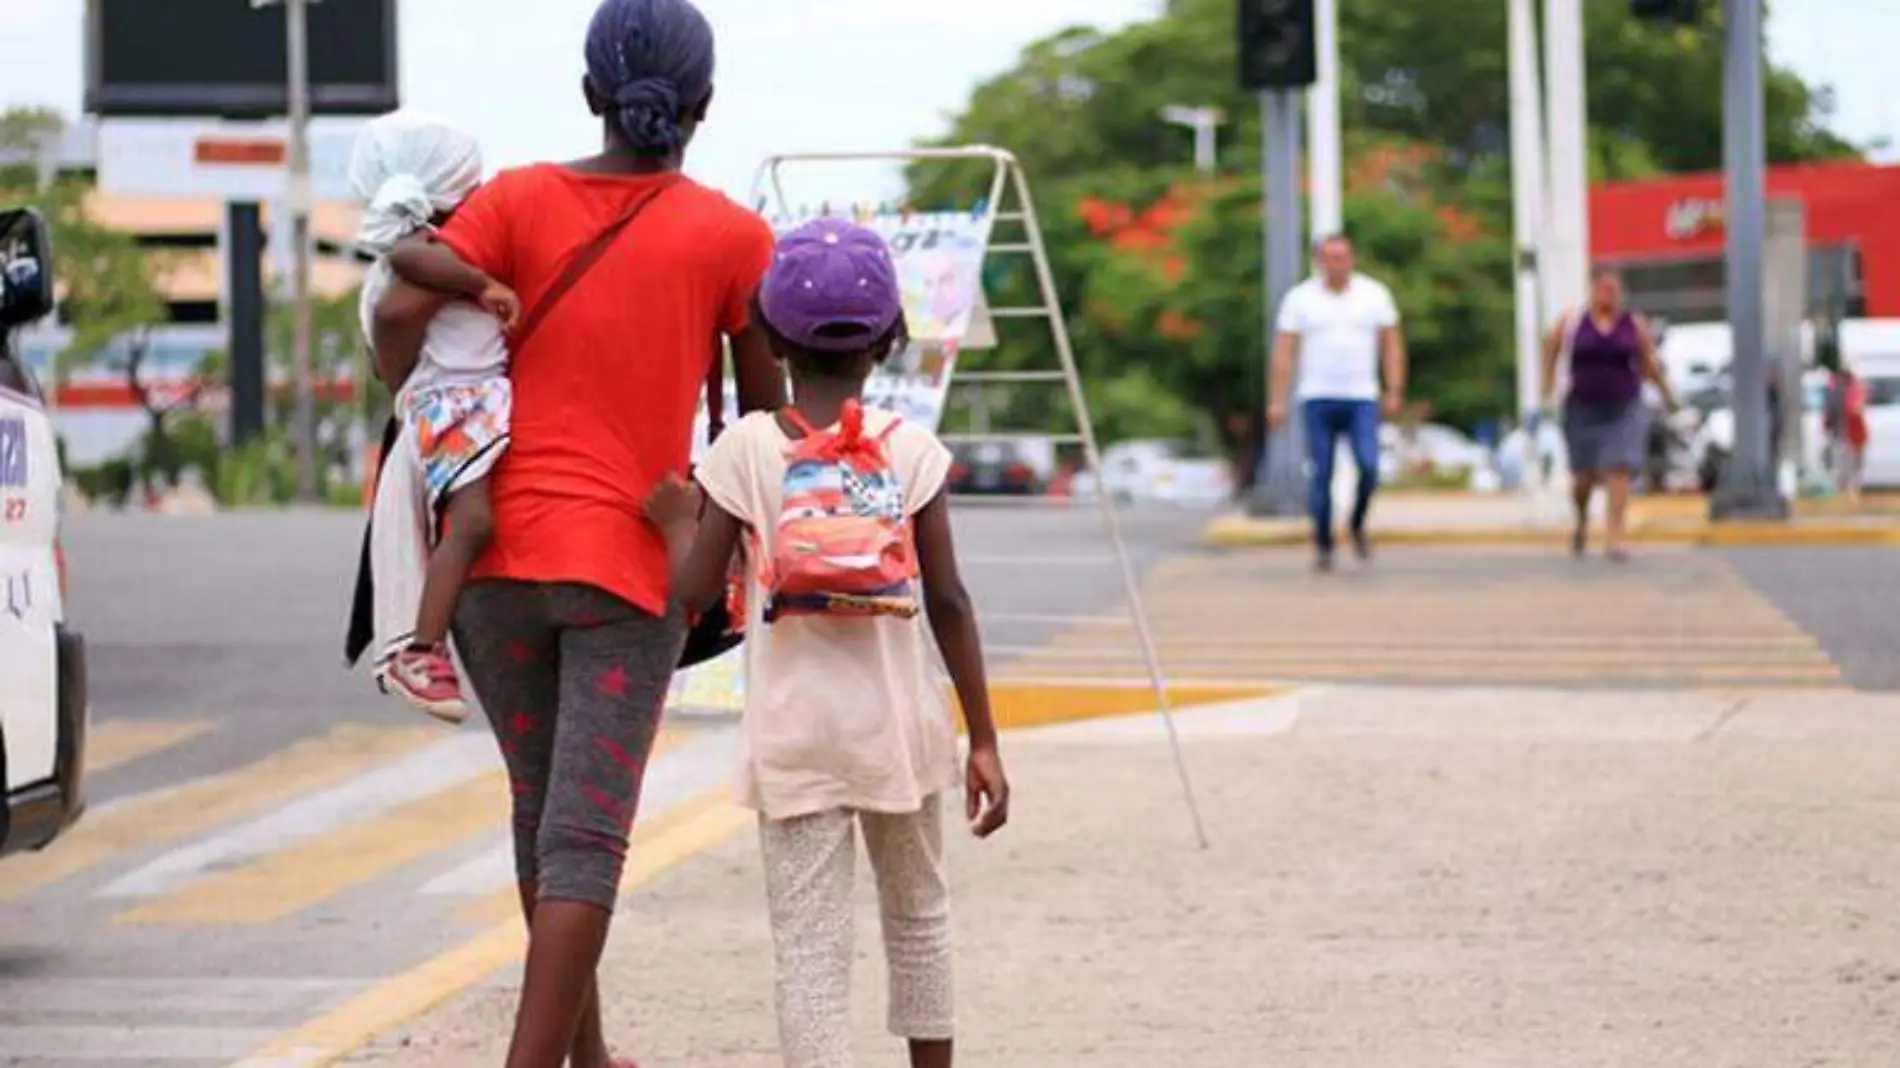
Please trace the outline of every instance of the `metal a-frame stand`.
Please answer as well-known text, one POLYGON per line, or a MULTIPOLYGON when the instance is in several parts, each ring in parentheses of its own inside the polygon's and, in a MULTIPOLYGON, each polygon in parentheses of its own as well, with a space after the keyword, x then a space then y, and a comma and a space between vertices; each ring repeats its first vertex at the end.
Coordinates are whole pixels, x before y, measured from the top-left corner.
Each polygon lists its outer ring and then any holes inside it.
MULTIPOLYGON (((1157 643, 1145 607, 1142 591, 1112 495, 1099 483, 1104 473, 1101 454, 1027 177, 1015 154, 1000 148, 980 145, 872 153, 821 153, 777 155, 764 160, 755 183, 754 203, 775 203, 780 211, 791 214, 780 173, 789 164, 906 164, 918 162, 988 162, 993 168, 988 195, 978 212, 988 215, 989 255, 1019 255, 1031 258, 1040 300, 1034 305, 988 308, 991 319, 1042 319, 1048 322, 1060 367, 1044 370, 953 372, 952 382, 1021 385, 1064 384, 1078 424, 1075 433, 1048 435, 1057 444, 1079 445, 1099 484, 1095 496, 1120 570, 1131 621, 1139 641, 1160 718, 1164 724, 1198 845, 1205 850, 1209 843, 1184 756, 1157 643), (999 225, 1020 229, 1019 239, 999 241, 999 225)), ((948 443, 1006 439, 1007 434, 944 435, 948 443)))

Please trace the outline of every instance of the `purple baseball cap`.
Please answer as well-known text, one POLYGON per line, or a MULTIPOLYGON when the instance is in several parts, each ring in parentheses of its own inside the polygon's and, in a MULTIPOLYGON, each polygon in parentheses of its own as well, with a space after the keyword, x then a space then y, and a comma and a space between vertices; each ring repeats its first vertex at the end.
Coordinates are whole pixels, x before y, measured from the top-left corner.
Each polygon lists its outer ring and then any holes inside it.
POLYGON ((902 315, 902 303, 895 266, 885 241, 871 230, 837 218, 820 218, 796 228, 779 239, 776 255, 761 284, 759 304, 768 325, 788 341, 813 350, 837 352, 861 351, 886 334, 902 315))

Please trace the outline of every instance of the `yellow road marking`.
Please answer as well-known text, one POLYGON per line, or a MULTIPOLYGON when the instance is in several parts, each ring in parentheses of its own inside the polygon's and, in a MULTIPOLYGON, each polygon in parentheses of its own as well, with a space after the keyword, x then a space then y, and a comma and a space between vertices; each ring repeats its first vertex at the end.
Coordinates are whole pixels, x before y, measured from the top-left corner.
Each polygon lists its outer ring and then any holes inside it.
POLYGON ((165 721, 114 720, 93 726, 87 734, 85 748, 85 770, 89 773, 103 772, 174 746, 206 732, 215 724, 211 720, 165 721))
MULTIPOLYGON (((497 770, 396 807, 370 819, 337 828, 288 849, 262 857, 241 867, 189 885, 119 914, 115 921, 124 924, 258 924, 276 921, 382 876, 414 860, 461 844, 506 823, 510 809, 508 777, 497 770)), ((662 731, 655 741, 654 756, 672 744, 674 731, 662 731)))
MULTIPOLYGON (((1737 662, 1696 663, 1677 666, 1580 664, 1516 665, 1445 664, 1430 660, 1348 663, 1286 659, 1267 661, 1237 658, 1231 661, 1164 662, 1171 689, 1184 690, 1200 686, 1244 687, 1256 683, 1263 687, 1313 680, 1373 680, 1435 682, 1478 686, 1511 683, 1538 684, 1623 684, 1762 680, 1833 684, 1841 682, 1839 666, 1818 661, 1771 664, 1737 662)), ((1104 689, 1117 680, 1146 680, 1145 668, 1133 658, 1122 661, 1064 661, 1036 662, 1034 674, 1017 669, 999 669, 996 676, 1001 685, 1030 682, 1056 674, 1100 680, 1104 689)))
POLYGON ((330 784, 443 737, 439 729, 427 727, 376 727, 345 723, 322 735, 302 740, 243 768, 197 780, 139 802, 84 816, 64 837, 45 852, 12 857, 0 866, 0 901, 14 898, 72 875, 102 861, 155 846, 261 810, 286 799, 330 784))
MULTIPOLYGON (((1015 681, 1005 678, 993 681, 989 692, 993 719, 999 729, 1018 729, 1098 718, 1138 715, 1157 711, 1158 702, 1150 684, 1118 684, 1112 679, 1103 679, 1101 683, 1015 681)), ((1284 689, 1267 683, 1235 686, 1181 684, 1171 679, 1167 687, 1171 709, 1275 696, 1284 689)), ((1089 670, 1087 678, 1097 674, 1089 670)))
MULTIPOLYGON (((432 1009, 450 997, 522 958, 525 948, 523 925, 517 916, 496 923, 459 946, 375 986, 336 1009, 277 1037, 233 1068, 259 1068, 266 1065, 294 1064, 301 1068, 322 1068, 353 1052, 378 1035, 432 1009)), ((654 838, 640 854, 631 856, 620 888, 623 897, 696 854, 727 839, 754 819, 751 814, 723 802, 654 838)))

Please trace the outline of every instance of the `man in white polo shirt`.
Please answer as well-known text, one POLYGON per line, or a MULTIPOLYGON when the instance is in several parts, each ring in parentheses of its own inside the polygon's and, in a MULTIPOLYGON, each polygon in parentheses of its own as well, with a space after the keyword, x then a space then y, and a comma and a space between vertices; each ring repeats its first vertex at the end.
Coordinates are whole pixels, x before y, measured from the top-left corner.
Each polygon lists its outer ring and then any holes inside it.
POLYGON ((1348 438, 1358 472, 1357 494, 1349 528, 1355 552, 1364 560, 1372 553, 1364 523, 1378 482, 1380 415, 1397 415, 1404 397, 1406 358, 1396 305, 1387 286, 1355 271, 1353 247, 1347 237, 1336 235, 1322 240, 1315 249, 1320 272, 1289 291, 1278 313, 1268 422, 1275 430, 1286 422, 1287 399, 1297 362, 1298 388, 1310 466, 1309 509, 1313 521, 1318 570, 1331 571, 1334 549, 1331 489, 1338 438, 1348 438))

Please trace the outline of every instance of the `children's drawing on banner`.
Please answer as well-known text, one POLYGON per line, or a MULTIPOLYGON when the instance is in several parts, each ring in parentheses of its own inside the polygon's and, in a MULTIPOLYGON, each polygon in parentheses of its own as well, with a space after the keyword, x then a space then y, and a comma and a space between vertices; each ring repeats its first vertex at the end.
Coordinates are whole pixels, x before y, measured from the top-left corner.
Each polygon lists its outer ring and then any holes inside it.
MULTIPOLYGON (((911 343, 893 356, 866 383, 865 400, 869 405, 891 411, 934 432, 940 427, 957 357, 981 300, 981 272, 991 234, 989 213, 943 213, 865 212, 849 212, 856 222, 882 235, 890 246, 898 272, 911 343)), ((743 651, 742 647, 703 665, 675 675, 667 707, 700 711, 739 711, 743 704, 743 651)), ((822 210, 769 217, 776 232, 782 234, 818 216, 847 213, 822 210)), ((695 424, 693 454, 696 462, 705 449, 706 412, 702 402, 695 424)), ((724 409, 729 420, 737 418, 737 395, 728 375, 724 409)))

